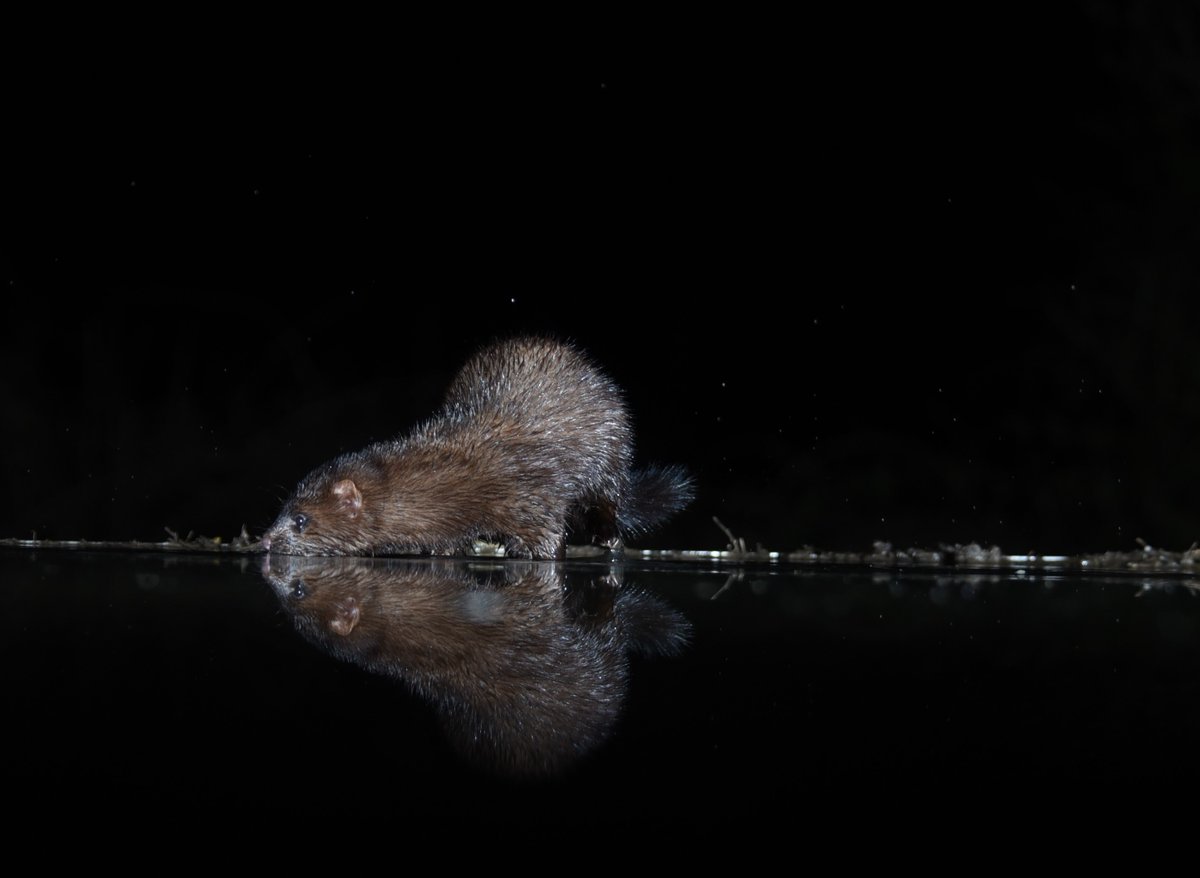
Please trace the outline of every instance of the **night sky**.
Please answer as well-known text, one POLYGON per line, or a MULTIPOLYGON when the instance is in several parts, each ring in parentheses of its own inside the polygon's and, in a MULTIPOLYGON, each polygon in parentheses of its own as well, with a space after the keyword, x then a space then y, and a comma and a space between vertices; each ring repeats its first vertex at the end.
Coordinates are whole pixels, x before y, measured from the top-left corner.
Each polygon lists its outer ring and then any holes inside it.
POLYGON ((283 59, 228 58, 200 72, 190 60, 56 57, 35 68, 8 61, 1 201, 5 318, 0 328, 0 537, 164 539, 164 527, 211 536, 262 533, 297 480, 322 460, 406 430, 431 413, 464 357, 489 339, 534 331, 576 341, 628 392, 641 460, 685 464, 698 478, 697 503, 639 546, 718 549, 727 542, 713 515, 753 546, 856 550, 887 539, 899 548, 976 541, 1017 553, 1134 549, 1136 539, 1179 550, 1200 537, 1198 286, 1200 279, 1200 27, 1186 3, 1148 13, 1080 1, 1035 20, 873 20, 812 19, 787 35, 729 32, 513 72, 501 64, 424 66, 370 55, 342 66, 316 52, 283 59))

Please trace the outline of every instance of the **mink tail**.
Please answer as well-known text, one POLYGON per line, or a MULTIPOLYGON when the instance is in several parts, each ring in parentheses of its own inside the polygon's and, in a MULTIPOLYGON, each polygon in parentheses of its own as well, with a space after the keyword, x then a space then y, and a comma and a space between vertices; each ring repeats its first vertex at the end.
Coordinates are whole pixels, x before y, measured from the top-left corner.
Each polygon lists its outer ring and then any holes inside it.
POLYGON ((618 527, 624 536, 638 535, 661 523, 688 504, 695 497, 695 487, 691 475, 681 466, 651 466, 631 472, 626 496, 618 514, 618 527))

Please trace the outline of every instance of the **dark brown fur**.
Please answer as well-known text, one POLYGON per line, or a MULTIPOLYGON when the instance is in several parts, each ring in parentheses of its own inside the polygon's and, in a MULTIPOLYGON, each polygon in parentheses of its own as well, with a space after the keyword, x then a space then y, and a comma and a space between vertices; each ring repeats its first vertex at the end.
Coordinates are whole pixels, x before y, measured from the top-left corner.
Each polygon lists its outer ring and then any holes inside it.
POLYGON ((620 390, 573 346, 543 339, 523 338, 497 343, 472 356, 452 383, 441 411, 406 437, 380 443, 333 460, 305 477, 262 540, 265 549, 283 554, 322 555, 431 552, 446 554, 468 551, 476 539, 501 540, 510 556, 544 559, 562 557, 571 523, 587 522, 596 541, 615 549, 626 535, 645 529, 691 500, 691 482, 676 468, 631 471, 632 433, 620 390))

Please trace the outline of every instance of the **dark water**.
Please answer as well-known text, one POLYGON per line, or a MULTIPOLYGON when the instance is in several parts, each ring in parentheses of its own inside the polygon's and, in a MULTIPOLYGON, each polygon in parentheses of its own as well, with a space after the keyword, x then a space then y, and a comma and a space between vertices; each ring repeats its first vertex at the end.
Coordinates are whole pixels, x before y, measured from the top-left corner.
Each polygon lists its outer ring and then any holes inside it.
POLYGON ((291 829, 362 815, 399 825, 466 821, 546 827, 677 822, 695 829, 780 823, 813 828, 850 814, 887 813, 884 822, 983 819, 1008 813, 1015 794, 1026 808, 1102 806, 1193 787, 1200 778, 1200 602, 1191 581, 923 574, 861 569, 729 569, 691 564, 453 564, 429 560, 320 567, 277 564, 266 579, 259 558, 8 551, 0 552, 7 757, 0 774, 7 795, 33 813, 84 816, 92 827, 189 823, 220 817, 291 829))

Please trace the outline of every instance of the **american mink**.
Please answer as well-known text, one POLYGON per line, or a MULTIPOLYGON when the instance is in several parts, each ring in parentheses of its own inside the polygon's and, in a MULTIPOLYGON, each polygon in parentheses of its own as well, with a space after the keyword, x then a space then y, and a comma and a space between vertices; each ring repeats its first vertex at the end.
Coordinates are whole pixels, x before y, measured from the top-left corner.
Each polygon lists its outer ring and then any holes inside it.
POLYGON ((631 468, 632 431, 621 390, 581 352, 571 345, 541 338, 517 338, 488 345, 470 358, 449 387, 442 410, 407 435, 338 457, 305 476, 261 541, 264 549, 282 554, 329 555, 430 552, 449 555, 468 551, 477 538, 503 541, 507 556, 538 559, 563 557, 568 530, 588 531, 597 542, 617 550, 625 538, 645 531, 688 503, 693 491, 691 479, 680 467, 631 468))
POLYGON ((689 642, 690 623, 658 598, 631 585, 616 585, 609 570, 599 577, 567 575, 562 565, 516 561, 499 562, 484 570, 476 563, 447 559, 306 558, 269 555, 264 559, 263 574, 303 637, 337 658, 398 680, 433 707, 451 743, 466 756, 501 774, 544 774, 564 769, 609 738, 628 696, 631 655, 672 656, 689 642))

